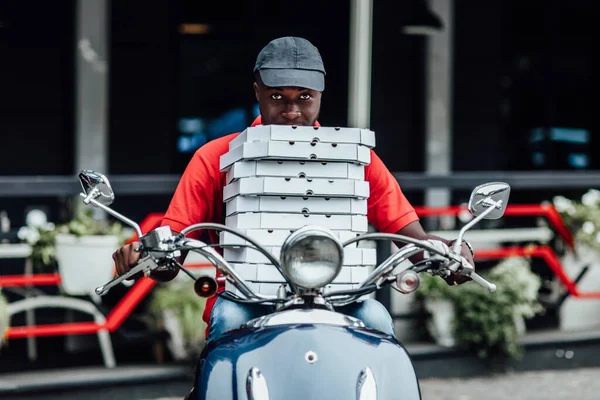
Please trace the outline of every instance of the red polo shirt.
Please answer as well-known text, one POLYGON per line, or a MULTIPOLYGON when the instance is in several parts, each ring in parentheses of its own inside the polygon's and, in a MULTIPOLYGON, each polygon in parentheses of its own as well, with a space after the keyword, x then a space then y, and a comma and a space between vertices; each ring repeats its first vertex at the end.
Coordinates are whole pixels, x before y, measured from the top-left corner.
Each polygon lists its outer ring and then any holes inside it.
MULTIPOLYGON (((220 171, 220 157, 229 151, 229 144, 240 132, 213 140, 197 150, 183 174, 161 225, 168 225, 175 231, 180 231, 184 228, 195 223, 206 222, 224 223, 223 188, 226 184, 226 173, 220 171)), ((379 232, 396 233, 410 223, 418 220, 418 216, 402 192, 396 180, 373 150, 371 153, 371 163, 365 167, 365 180, 369 182, 370 190, 370 196, 367 201, 368 207, 367 219, 379 232)), ((208 324, 215 297, 208 301, 203 317, 204 321, 208 324)), ((213 231, 209 231, 212 243, 218 243, 218 235, 213 231)), ((262 121, 260 116, 253 122, 252 126, 260 125, 262 121)), ((196 231, 194 236, 199 238, 200 232, 196 231)))

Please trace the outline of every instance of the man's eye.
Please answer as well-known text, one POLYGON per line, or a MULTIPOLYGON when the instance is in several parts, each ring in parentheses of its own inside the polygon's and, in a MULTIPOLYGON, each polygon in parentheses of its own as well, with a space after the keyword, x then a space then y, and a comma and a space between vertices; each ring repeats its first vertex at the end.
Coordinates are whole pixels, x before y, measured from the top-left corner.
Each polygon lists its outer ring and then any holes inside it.
POLYGON ((303 94, 299 97, 303 100, 308 100, 312 98, 313 97, 309 94, 305 93, 306 94, 303 94))
POLYGON ((282 98, 281 94, 280 94, 275 93, 271 95, 271 98, 274 100, 280 100, 282 98))

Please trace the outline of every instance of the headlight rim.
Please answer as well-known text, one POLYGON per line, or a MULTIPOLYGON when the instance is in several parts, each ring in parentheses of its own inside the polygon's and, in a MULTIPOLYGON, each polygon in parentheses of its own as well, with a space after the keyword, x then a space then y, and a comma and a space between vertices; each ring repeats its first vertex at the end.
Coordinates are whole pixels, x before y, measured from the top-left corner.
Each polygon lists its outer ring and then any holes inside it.
POLYGON ((286 239, 281 247, 280 258, 280 263, 283 271, 294 285, 299 289, 304 291, 309 290, 317 290, 322 288, 329 284, 338 276, 342 269, 344 262, 344 248, 338 237, 329 229, 313 225, 307 225, 292 232, 286 239), (326 283, 322 285, 309 285, 315 287, 307 287, 295 281, 289 272, 290 264, 289 266, 287 258, 292 248, 303 240, 311 236, 315 236, 327 239, 331 241, 339 252, 339 261, 335 268, 335 272, 330 280, 326 283))

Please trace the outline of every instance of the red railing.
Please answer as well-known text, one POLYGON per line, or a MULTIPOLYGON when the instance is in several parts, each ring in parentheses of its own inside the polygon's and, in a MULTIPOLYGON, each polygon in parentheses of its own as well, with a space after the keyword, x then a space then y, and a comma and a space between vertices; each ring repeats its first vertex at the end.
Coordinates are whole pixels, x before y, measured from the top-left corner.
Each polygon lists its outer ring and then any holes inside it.
MULTIPOLYGON (((100 324, 93 322, 50 324, 34 326, 12 326, 6 331, 5 336, 10 339, 34 336, 58 336, 76 334, 92 334, 102 330, 114 331, 120 327, 125 320, 146 295, 150 292, 157 282, 148 278, 140 278, 131 288, 108 315, 105 324, 100 324)), ((0 287, 17 286, 50 285, 60 285, 60 278, 59 274, 39 274, 37 275, 12 275, 0 277, 0 287)), ((159 226, 164 214, 155 213, 147 216, 140 225, 142 232, 147 232, 159 226)), ((191 268, 214 267, 209 263, 200 263, 198 264, 185 264, 191 268)), ((137 240, 137 234, 128 241, 137 240)))
MULTIPOLYGON (((568 246, 573 249, 575 245, 574 237, 555 207, 551 205, 539 204, 541 205, 508 205, 505 212, 504 216, 541 216, 546 217, 550 224, 563 239, 568 246)), ((467 207, 457 206, 450 206, 448 207, 415 207, 415 210, 420 217, 424 217, 444 215, 457 215, 463 212, 468 212, 467 207)))
MULTIPOLYGON (((45 336, 79 334, 92 334, 104 329, 111 331, 118 329, 125 320, 146 295, 152 290, 156 282, 148 278, 142 278, 135 283, 109 314, 104 325, 91 322, 56 324, 49 325, 10 327, 5 335, 9 338, 22 338, 30 336, 45 336)), ((478 250, 475 255, 477 259, 496 259, 514 256, 539 257, 543 258, 565 287, 572 296, 582 298, 600 298, 600 292, 580 292, 574 282, 566 273, 559 259, 551 248, 547 246, 534 246, 532 247, 514 247, 490 250, 478 250)), ((544 216, 570 247, 574 248, 574 238, 560 215, 552 205, 508 205, 505 216, 544 216)), ((30 276, 8 276, 0 277, 0 286, 60 285, 60 276, 56 274, 41 274, 30 276)), ((455 215, 468 210, 464 207, 454 206, 437 208, 415 207, 417 214, 421 217, 444 215, 455 215)), ((160 213, 152 213, 145 218, 140 225, 142 232, 147 232, 159 226, 164 214, 160 213)), ((194 265, 189 267, 213 267, 210 263, 194 265)), ((133 236, 130 241, 136 240, 138 236, 133 236)))
POLYGON ((512 257, 538 257, 544 260, 563 285, 571 296, 579 298, 590 299, 600 299, 600 291, 596 292, 582 292, 578 289, 577 285, 568 275, 564 269, 561 261, 551 247, 545 246, 530 246, 528 247, 512 247, 499 249, 483 250, 477 250, 475 253, 475 259, 500 259, 512 257))
POLYGON ((34 286, 59 285, 61 281, 61 278, 59 274, 55 273, 56 274, 48 274, 26 275, 14 275, 0 276, 0 287, 34 286))
MULTIPOLYGON (((579 298, 595 299, 600 297, 600 292, 582 292, 578 289, 577 285, 568 275, 564 269, 561 261, 551 247, 547 246, 527 246, 525 247, 515 247, 487 250, 477 250, 475 254, 476 259, 499 259, 517 256, 526 257, 538 257, 544 260, 566 289, 571 296, 579 298)), ((508 205, 505 212, 504 216, 541 216, 546 217, 551 225, 570 248, 574 249, 575 245, 575 241, 571 232, 566 225, 563 219, 554 206, 541 204, 539 205, 508 205)), ((463 212, 468 212, 467 208, 463 206, 450 206, 448 207, 415 207, 415 210, 420 217, 425 217, 445 215, 457 215, 463 212)))

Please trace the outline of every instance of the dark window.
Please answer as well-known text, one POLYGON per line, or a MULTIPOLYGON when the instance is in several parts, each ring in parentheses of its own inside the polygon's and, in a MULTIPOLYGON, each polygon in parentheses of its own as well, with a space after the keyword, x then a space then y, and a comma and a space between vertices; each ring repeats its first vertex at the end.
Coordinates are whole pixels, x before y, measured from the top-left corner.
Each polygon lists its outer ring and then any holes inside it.
POLYGON ((71 174, 73 167, 73 153, 74 105, 73 101, 74 81, 74 1, 51 2, 45 1, 2 1, 0 5, 0 128, 1 140, 0 175, 42 175, 71 174))

